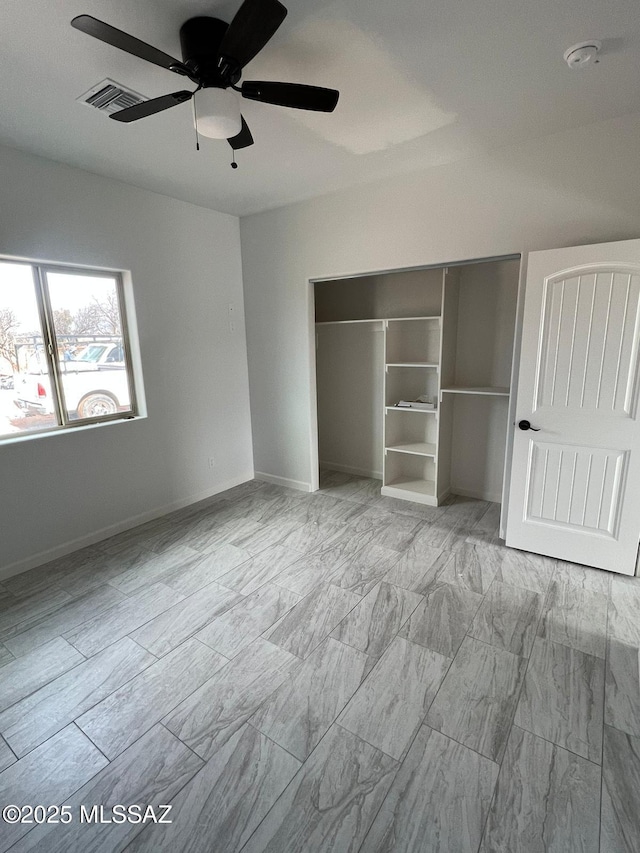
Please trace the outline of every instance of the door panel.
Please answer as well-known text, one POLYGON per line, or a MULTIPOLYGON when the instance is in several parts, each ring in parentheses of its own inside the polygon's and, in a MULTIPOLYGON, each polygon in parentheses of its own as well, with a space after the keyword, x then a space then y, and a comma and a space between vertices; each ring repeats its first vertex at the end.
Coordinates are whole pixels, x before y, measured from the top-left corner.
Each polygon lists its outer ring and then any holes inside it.
POLYGON ((640 294, 640 274, 612 270, 605 267, 584 275, 555 277, 545 283, 543 299, 543 322, 541 326, 535 411, 547 406, 596 411, 603 409, 630 416, 633 390, 636 385, 638 338, 638 306, 640 294))
POLYGON ((640 426, 637 422, 638 364, 640 333, 640 240, 531 253, 529 257, 515 423, 529 420, 537 431, 515 429, 506 540, 510 546, 627 574, 634 574, 640 529, 640 426))
POLYGON ((529 482, 525 520, 543 521, 551 525, 568 529, 589 530, 615 537, 617 530, 618 512, 627 454, 622 451, 594 450, 576 446, 546 443, 535 441, 530 442, 529 482))

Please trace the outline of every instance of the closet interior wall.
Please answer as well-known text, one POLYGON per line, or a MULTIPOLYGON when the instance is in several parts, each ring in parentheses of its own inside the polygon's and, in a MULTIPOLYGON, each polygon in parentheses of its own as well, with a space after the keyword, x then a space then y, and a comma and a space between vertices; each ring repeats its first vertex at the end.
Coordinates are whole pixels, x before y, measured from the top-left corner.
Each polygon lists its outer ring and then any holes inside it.
POLYGON ((384 361, 384 344, 383 325, 381 321, 348 323, 330 323, 316 326, 316 367, 319 455, 321 468, 381 479, 383 470, 383 424, 384 378, 381 366, 384 361))
POLYGON ((440 500, 450 493, 498 502, 502 499, 508 424, 508 417, 520 265, 519 260, 510 259, 449 268, 443 300, 443 351, 441 377, 439 480, 438 489, 440 500))

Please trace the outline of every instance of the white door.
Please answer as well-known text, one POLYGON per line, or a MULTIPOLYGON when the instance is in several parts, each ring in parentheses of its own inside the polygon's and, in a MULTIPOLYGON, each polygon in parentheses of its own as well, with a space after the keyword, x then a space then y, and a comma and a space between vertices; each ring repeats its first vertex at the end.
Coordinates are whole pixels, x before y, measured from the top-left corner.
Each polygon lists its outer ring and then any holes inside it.
POLYGON ((640 327, 640 240, 628 241, 530 253, 528 263, 506 540, 508 546, 630 575, 635 571, 640 531, 640 425, 638 421, 638 367, 640 327))

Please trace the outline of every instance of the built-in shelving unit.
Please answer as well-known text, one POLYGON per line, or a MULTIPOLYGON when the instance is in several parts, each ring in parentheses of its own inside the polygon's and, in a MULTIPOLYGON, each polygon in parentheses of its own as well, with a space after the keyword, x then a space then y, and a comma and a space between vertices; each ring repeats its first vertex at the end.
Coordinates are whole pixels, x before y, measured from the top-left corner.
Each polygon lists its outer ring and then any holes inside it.
POLYGON ((318 385, 318 401, 324 405, 318 431, 326 449, 320 457, 326 465, 350 472, 382 477, 381 495, 437 506, 452 493, 500 501, 506 442, 519 266, 514 258, 318 283, 315 298, 319 345, 324 346, 318 385), (399 401, 416 401, 421 397, 433 402, 434 409, 397 407, 399 401), (353 464, 343 461, 351 456, 353 464))
POLYGON ((431 504, 437 503, 436 482, 438 444, 438 425, 437 408, 431 409, 400 407, 396 405, 400 400, 416 400, 421 397, 427 397, 437 405, 440 390, 441 324, 441 315, 385 319, 385 442, 382 495, 431 504), (414 418, 405 418, 404 412, 410 412, 414 418), (395 417, 397 412, 403 413, 400 417, 395 417))

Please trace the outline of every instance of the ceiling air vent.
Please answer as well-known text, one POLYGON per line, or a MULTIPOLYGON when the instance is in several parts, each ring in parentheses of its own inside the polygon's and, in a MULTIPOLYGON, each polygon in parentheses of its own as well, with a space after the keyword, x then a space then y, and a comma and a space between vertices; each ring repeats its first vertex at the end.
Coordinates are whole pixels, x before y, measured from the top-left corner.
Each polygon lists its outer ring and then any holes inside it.
POLYGON ((124 109, 148 100, 149 99, 133 91, 110 79, 105 79, 77 99, 81 103, 88 105, 108 114, 124 109))

